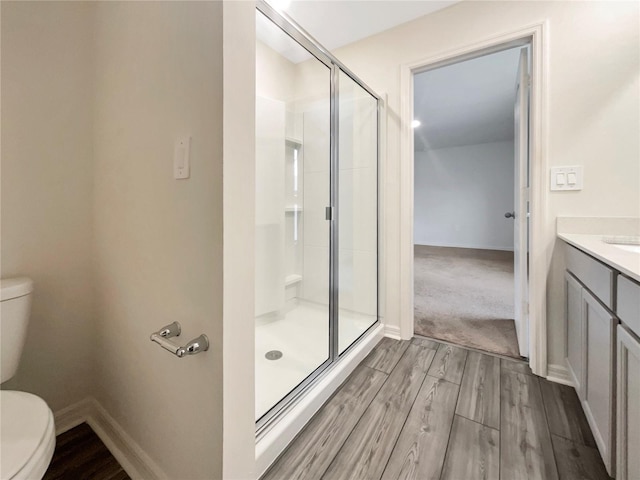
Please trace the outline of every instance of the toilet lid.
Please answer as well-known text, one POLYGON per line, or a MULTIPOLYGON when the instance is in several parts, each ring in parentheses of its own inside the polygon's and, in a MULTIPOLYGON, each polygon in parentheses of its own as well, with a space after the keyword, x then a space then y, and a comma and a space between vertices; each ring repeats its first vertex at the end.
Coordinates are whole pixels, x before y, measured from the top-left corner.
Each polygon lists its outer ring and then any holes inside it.
POLYGON ((11 391, 0 391, 0 442, 2 446, 0 450, 0 479, 11 478, 25 466, 41 444, 48 429, 51 418, 50 410, 47 405, 41 398, 25 392, 11 391))

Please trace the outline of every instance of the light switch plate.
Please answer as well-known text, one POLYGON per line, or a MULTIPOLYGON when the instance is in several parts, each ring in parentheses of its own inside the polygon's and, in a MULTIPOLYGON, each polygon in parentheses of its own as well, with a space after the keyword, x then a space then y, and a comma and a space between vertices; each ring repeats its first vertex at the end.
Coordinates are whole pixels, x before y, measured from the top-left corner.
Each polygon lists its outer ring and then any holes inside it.
POLYGON ((174 179, 188 179, 190 176, 190 147, 191 137, 189 136, 178 137, 175 143, 174 150, 174 179))
POLYGON ((552 167, 550 170, 550 189, 553 191, 573 191, 582 190, 583 186, 583 166, 565 166, 563 167, 552 167))

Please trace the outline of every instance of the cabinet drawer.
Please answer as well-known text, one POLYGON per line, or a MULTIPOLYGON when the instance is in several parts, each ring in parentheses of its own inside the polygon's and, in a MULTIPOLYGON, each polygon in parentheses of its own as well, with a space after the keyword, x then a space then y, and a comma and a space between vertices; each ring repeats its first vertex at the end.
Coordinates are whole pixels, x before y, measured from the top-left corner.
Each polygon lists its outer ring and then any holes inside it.
POLYGON ((618 274, 616 311, 617 315, 626 326, 637 335, 640 336, 640 285, 621 275, 618 274))
POLYGON ((566 253, 567 269, 571 272, 605 305, 610 309, 613 309, 613 293, 612 295, 614 273, 611 269, 579 250, 567 244, 566 247, 566 253))

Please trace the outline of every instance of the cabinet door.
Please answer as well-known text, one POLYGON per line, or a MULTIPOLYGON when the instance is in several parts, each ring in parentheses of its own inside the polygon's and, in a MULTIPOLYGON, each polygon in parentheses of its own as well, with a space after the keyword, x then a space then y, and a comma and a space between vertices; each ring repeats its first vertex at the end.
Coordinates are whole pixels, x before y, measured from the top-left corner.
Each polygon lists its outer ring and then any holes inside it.
POLYGON ((565 272, 566 308, 566 359, 568 368, 577 393, 580 399, 584 400, 583 389, 585 369, 583 364, 584 356, 584 327, 582 311, 582 287, 578 282, 569 272, 565 272))
POLYGON ((583 407, 605 465, 609 474, 614 477, 614 465, 613 446, 615 421, 613 400, 614 354, 615 317, 594 298, 587 290, 583 288, 582 295, 583 300, 582 305, 583 319, 585 326, 586 346, 583 358, 586 371, 586 379, 584 385, 584 392, 583 407))
POLYGON ((631 480, 640 478, 640 342, 620 324, 617 328, 617 349, 618 353, 617 366, 617 452, 616 472, 618 480, 631 480))

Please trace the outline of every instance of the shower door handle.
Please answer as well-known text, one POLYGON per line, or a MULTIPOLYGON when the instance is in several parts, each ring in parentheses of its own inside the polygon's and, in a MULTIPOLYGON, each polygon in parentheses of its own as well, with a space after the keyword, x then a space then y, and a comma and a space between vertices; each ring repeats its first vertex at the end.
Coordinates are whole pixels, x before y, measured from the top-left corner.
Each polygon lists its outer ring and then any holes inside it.
POLYGON ((327 206, 325 209, 325 216, 326 220, 330 221, 334 220, 334 208, 330 206, 327 206))

